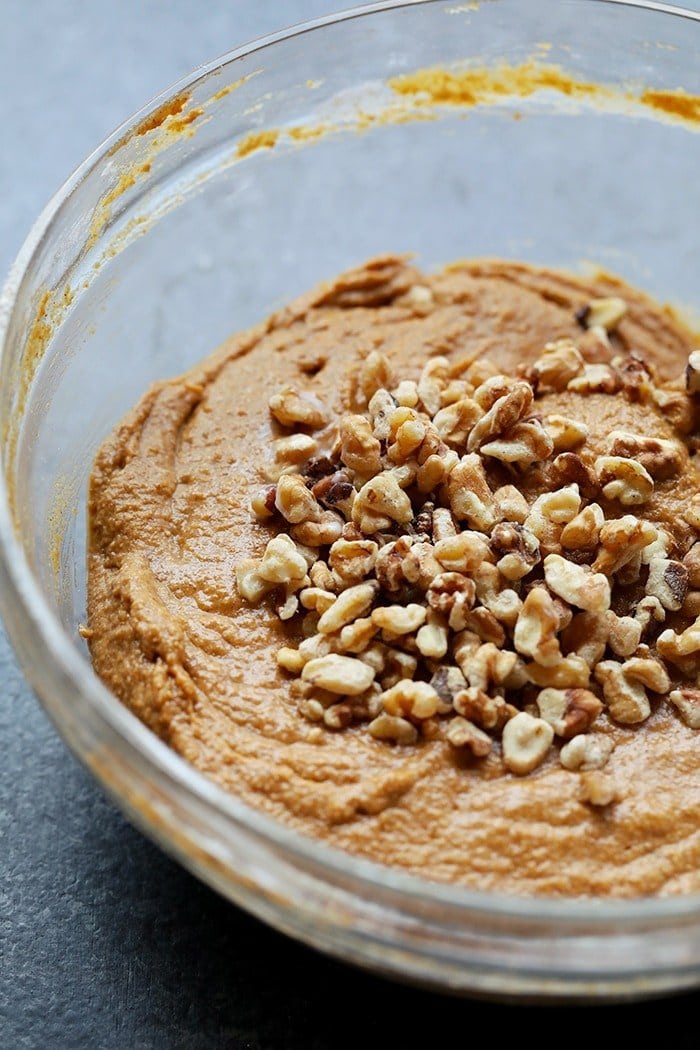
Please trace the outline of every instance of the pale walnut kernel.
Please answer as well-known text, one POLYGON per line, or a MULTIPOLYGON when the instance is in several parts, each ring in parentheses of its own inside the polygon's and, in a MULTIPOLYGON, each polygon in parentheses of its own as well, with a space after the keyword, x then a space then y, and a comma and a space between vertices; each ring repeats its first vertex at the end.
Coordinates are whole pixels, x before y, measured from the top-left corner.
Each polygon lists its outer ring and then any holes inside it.
POLYGON ((475 572, 484 561, 489 562, 494 559, 486 539, 482 534, 467 530, 458 535, 436 542, 434 548, 435 556, 440 563, 444 570, 470 574, 475 572))
POLYGON ((447 481, 447 490, 449 506, 454 518, 460 521, 466 520, 470 527, 483 531, 489 531, 495 522, 495 516, 493 508, 493 495, 487 481, 481 457, 476 454, 464 455, 451 471, 447 481))
POLYGON ((371 351, 361 364, 358 377, 358 384, 363 396, 364 401, 366 405, 378 390, 384 388, 390 388, 393 384, 391 367, 386 357, 377 351, 371 351))
POLYGON ((281 476, 276 487, 275 505, 280 514, 289 522, 293 524, 310 521, 318 521, 322 513, 322 509, 306 485, 303 478, 297 474, 290 474, 281 476))
POLYGON ((568 770, 580 770, 584 771, 600 769, 606 764, 614 748, 614 743, 609 737, 598 734, 582 734, 575 737, 562 747, 560 753, 561 764, 568 770))
POLYGON ((273 416, 284 426, 289 427, 300 426, 317 429, 324 427, 328 421, 327 411, 319 399, 311 394, 301 394, 291 387, 286 387, 269 399, 269 409, 273 416))
MULTIPOLYGON (((465 630, 475 635, 483 642, 491 642, 500 648, 504 646, 506 638, 506 634, 503 626, 489 610, 481 606, 468 612, 461 616, 461 621, 465 630)), ((464 611, 456 608, 450 615, 450 623, 456 624, 452 629, 459 631, 460 627, 456 621, 458 616, 464 611)))
POLYGON ((571 653, 551 667, 546 667, 534 662, 526 666, 527 679, 533 684, 542 688, 549 687, 561 689, 576 688, 587 688, 590 682, 590 669, 584 659, 573 653, 571 653))
MULTIPOLYGON (((472 375, 474 367, 479 363, 477 361, 469 370, 470 378, 475 386, 473 397, 484 413, 490 410, 497 401, 509 394, 513 386, 513 379, 496 371, 483 377, 479 383, 472 375)), ((480 363, 485 365, 485 361, 480 363)))
POLYGON ((443 567, 437 559, 434 547, 429 542, 419 542, 413 544, 401 563, 402 573, 408 583, 416 586, 422 590, 427 590, 434 579, 443 572, 443 567))
POLYGON ((657 693, 667 693, 670 689, 670 681, 667 670, 658 660, 648 657, 631 657, 622 666, 623 673, 627 679, 639 682, 648 689, 657 693))
POLYGON ((542 666, 553 666, 561 660, 561 653, 557 634, 559 627, 559 619, 550 594, 545 587, 538 586, 530 590, 524 602, 515 626, 513 641, 518 652, 533 659, 542 666))
POLYGON ((492 685, 499 686, 503 685, 516 666, 517 660, 516 654, 507 650, 501 650, 495 645, 491 643, 481 644, 473 654, 467 666, 460 665, 470 686, 487 692, 492 685))
POLYGON ((601 547, 592 567, 595 572, 601 572, 608 576, 612 576, 639 555, 643 549, 655 541, 658 534, 655 526, 632 515, 625 515, 620 518, 605 522, 600 531, 599 540, 601 547))
POLYGON ((473 723, 462 717, 455 717, 449 723, 445 735, 446 739, 451 746, 459 750, 464 749, 469 750, 476 758, 482 758, 488 755, 492 748, 492 739, 481 729, 473 723))
POLYGON ((551 725, 556 735, 569 739, 588 730, 603 709, 603 703, 589 690, 580 688, 564 690, 546 688, 539 693, 536 701, 540 717, 551 725))
POLYGON ((456 695, 466 688, 466 681, 459 667, 441 665, 430 679, 430 684, 436 691, 447 711, 452 707, 456 695))
POLYGON ((651 708, 645 689, 641 683, 628 677, 624 672, 624 666, 614 661, 601 661, 595 669, 594 674, 603 689, 603 693, 610 717, 622 724, 637 724, 643 722, 650 716, 651 708))
POLYGON ((374 533, 390 525, 392 521, 407 525, 412 520, 413 511, 410 499, 402 490, 396 478, 391 472, 386 471, 365 483, 358 493, 353 504, 353 520, 360 528, 363 533, 374 533))
POLYGON ((494 526, 491 535, 491 547, 495 554, 500 557, 496 564, 500 573, 511 582, 519 580, 529 573, 540 560, 540 545, 534 534, 524 526, 508 522, 500 522, 494 526))
POLYGON ((399 406, 414 408, 417 406, 419 399, 417 388, 417 384, 413 381, 407 380, 402 380, 392 392, 392 396, 399 406))
POLYGON ((640 600, 635 611, 635 620, 639 622, 643 637, 655 623, 663 623, 666 615, 665 610, 657 598, 648 596, 640 600))
POLYGON ((583 373, 570 381, 567 386, 568 391, 584 394, 598 393, 613 394, 620 389, 620 380, 618 372, 606 364, 586 364, 583 373))
POLYGON ((307 562, 303 555, 290 537, 283 533, 270 540, 267 545, 258 569, 259 576, 270 583, 275 584, 283 584, 289 588, 296 590, 301 589, 307 576, 307 562))
POLYGON ((309 547, 317 547, 331 545, 342 536, 344 524, 343 519, 332 511, 323 511, 317 520, 308 520, 292 526, 289 533, 297 543, 309 547))
POLYGON ((627 313, 627 304, 621 297, 603 297, 592 300, 576 312, 576 319, 586 328, 601 327, 607 332, 614 331, 627 313))
POLYGON ((355 696, 366 691, 374 680, 375 672, 369 665, 351 657, 331 653, 327 655, 311 659, 302 670, 302 680, 334 694, 355 696))
POLYGON ((520 712, 505 724, 502 737, 503 759, 508 769, 517 775, 524 775, 533 771, 545 758, 553 740, 554 732, 551 726, 542 719, 536 718, 524 712, 520 712))
POLYGON ((519 712, 500 695, 492 696, 480 689, 472 687, 468 687, 459 691, 455 696, 453 702, 455 711, 467 719, 475 723, 481 728, 500 732, 505 724, 519 712))
POLYGON ((549 554, 544 561, 544 571, 546 583, 551 590, 570 604, 593 613, 604 613, 610 606, 611 595, 609 581, 603 574, 595 573, 586 565, 577 565, 556 554, 549 554))
POLYGON ((236 582, 238 591, 241 597, 250 604, 256 605, 274 588, 275 584, 262 578, 259 573, 260 560, 256 559, 245 559, 236 565, 236 582))
POLYGON ((299 601, 304 609, 311 610, 322 614, 333 605, 336 599, 336 593, 317 587, 309 587, 302 589, 299 593, 299 601))
POLYGON ((545 425, 553 444, 553 450, 558 453, 570 451, 584 443, 589 435, 589 428, 583 423, 558 414, 551 414, 545 418, 545 425))
POLYGON ((266 476, 272 481, 277 481, 282 474, 294 469, 316 454, 318 447, 317 441, 309 435, 302 433, 297 433, 274 441, 272 446, 273 452, 273 460, 265 469, 266 476))
POLYGON ((449 363, 446 357, 439 356, 429 360, 422 370, 417 387, 420 400, 428 413, 432 417, 438 412, 441 406, 441 394, 447 383, 449 368, 449 363))
POLYGON ((436 507, 433 512, 432 525, 433 539, 436 544, 442 540, 456 536, 458 531, 456 524, 451 512, 448 508, 436 507))
POLYGON ((412 633, 422 626, 426 619, 427 611, 425 607, 414 602, 405 606, 396 605, 380 607, 374 610, 371 617, 374 624, 382 630, 394 635, 404 635, 412 633))
POLYGON ((480 448, 481 454, 508 464, 516 464, 522 468, 526 468, 534 463, 546 460, 553 452, 553 440, 539 419, 531 418, 522 420, 500 434, 498 438, 483 443, 480 448))
MULTIPOLYGON (((378 544, 371 540, 348 540, 340 538, 331 546, 328 557, 330 567, 342 584, 358 582, 371 573, 374 568, 379 550, 378 544)), ((313 566, 311 572, 313 579, 313 566)))
POLYGON ((276 660, 279 667, 293 674, 300 674, 306 662, 308 662, 303 653, 290 647, 284 646, 277 651, 276 660))
POLYGON ((361 617, 371 608, 379 590, 379 586, 375 580, 353 586, 345 590, 335 598, 331 606, 324 611, 318 622, 318 632, 322 634, 332 634, 361 617))
POLYGON ((560 542, 563 548, 573 550, 590 549, 596 547, 599 541, 600 533, 605 521, 602 509, 597 503, 591 503, 582 510, 569 523, 564 526, 560 535, 560 542))
POLYGON ((365 652, 372 642, 379 630, 368 616, 367 618, 359 618, 352 623, 345 626, 341 629, 336 645, 341 652, 347 652, 358 654, 365 652))
POLYGON ((386 740, 402 745, 410 745, 416 743, 418 736, 418 731, 412 723, 403 718, 382 713, 369 723, 368 728, 370 735, 379 740, 386 740))
POLYGON ((498 520, 523 525, 526 520, 530 511, 528 503, 518 489, 511 485, 505 485, 495 490, 493 494, 493 505, 496 511, 498 520))
POLYGON ((682 447, 679 441, 647 437, 616 430, 611 432, 608 438, 608 453, 612 456, 633 459, 641 464, 653 479, 666 479, 680 472, 683 466, 684 458, 682 447))
POLYGON ((402 717, 408 717, 421 720, 433 717, 439 710, 441 706, 440 699, 435 689, 430 685, 424 682, 415 682, 405 678, 388 690, 382 693, 380 698, 385 711, 390 715, 402 717))
POLYGON ((396 407, 396 403, 387 389, 378 389, 369 401, 368 410, 374 435, 379 441, 388 441, 390 436, 390 427, 389 420, 396 407))
MULTIPOLYGON (((457 624, 459 616, 463 617, 473 606, 476 595, 476 586, 473 580, 460 573, 450 572, 444 572, 434 578, 427 592, 426 597, 430 608, 436 612, 448 618, 448 622, 457 624)), ((459 630, 459 626, 453 626, 452 630, 459 630)))
POLYGON ((602 808, 610 805, 618 800, 619 796, 616 781, 610 774, 597 770, 581 772, 580 783, 581 800, 594 806, 602 808))
POLYGON ((611 609, 605 614, 608 633, 608 645, 617 656, 628 657, 632 655, 640 644, 643 630, 642 623, 638 619, 629 616, 619 617, 611 609))
POLYGON ((599 456, 595 462, 595 470, 604 495, 607 499, 616 500, 625 506, 639 505, 649 500, 654 490, 654 483, 652 478, 644 467, 635 460, 616 456, 599 456))
POLYGON ((439 410, 433 418, 433 423, 441 439, 448 445, 458 448, 463 447, 473 427, 483 415, 482 409, 476 402, 469 398, 464 398, 439 410))
POLYGON ((645 588, 645 593, 649 596, 656 597, 666 610, 674 612, 681 609, 688 591, 688 570, 682 562, 662 557, 655 557, 649 561, 649 574, 645 588))
POLYGON ((696 350, 689 353, 688 361, 685 373, 685 382, 686 388, 689 394, 694 395, 700 393, 700 350, 696 350))
POLYGON ((530 380, 538 393, 543 390, 558 392, 565 390, 569 381, 579 375, 584 370, 584 360, 576 346, 569 340, 560 340, 556 342, 547 344, 541 357, 537 359, 530 369, 530 380))
POLYGON ((427 622, 418 630, 416 641, 418 650, 424 658, 438 660, 443 658, 447 652, 449 637, 447 627, 439 621, 435 613, 428 612, 427 622))
POLYGON ((472 453, 480 449, 485 443, 507 431, 527 415, 533 400, 533 392, 531 387, 528 383, 521 381, 512 381, 512 387, 507 394, 499 398, 473 428, 467 442, 467 451, 472 453))
POLYGON ((669 700, 677 709, 684 722, 692 729, 696 730, 700 729, 700 689, 682 688, 671 691, 669 695, 669 700))
POLYGON ((579 512, 581 503, 578 485, 572 484, 553 492, 540 494, 535 501, 525 522, 526 527, 536 536, 544 553, 548 553, 559 548, 560 536, 564 526, 573 520, 579 512))
POLYGON ((340 459, 348 468, 361 478, 370 479, 382 471, 381 446, 379 440, 374 436, 369 421, 362 415, 348 415, 341 420, 338 430, 340 445, 340 459))

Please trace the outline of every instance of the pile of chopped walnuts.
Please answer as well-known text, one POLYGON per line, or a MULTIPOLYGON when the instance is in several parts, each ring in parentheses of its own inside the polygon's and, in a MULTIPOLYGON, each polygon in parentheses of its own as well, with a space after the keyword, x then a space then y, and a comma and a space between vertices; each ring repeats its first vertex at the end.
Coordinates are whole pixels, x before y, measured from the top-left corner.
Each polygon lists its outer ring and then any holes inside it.
MULTIPOLYGON (((610 734, 593 728, 601 713, 630 728, 648 719, 655 701, 670 702, 690 727, 700 729, 700 542, 679 552, 671 535, 640 514, 657 484, 682 470, 700 386, 700 351, 690 354, 684 388, 660 388, 651 369, 638 356, 613 357, 608 335, 626 312, 622 299, 599 299, 576 316, 599 339, 601 351, 591 364, 571 339, 548 344, 539 359, 516 376, 504 375, 482 359, 454 367, 443 356, 429 359, 417 381, 393 378, 388 360, 374 351, 361 363, 356 386, 358 413, 346 413, 331 431, 327 408, 314 396, 285 387, 269 401, 270 413, 290 434, 275 441, 267 475, 273 483, 252 500, 252 511, 275 530, 261 559, 244 561, 237 569, 238 592, 253 605, 271 594, 281 620, 300 619, 303 641, 277 652, 278 665, 292 675, 301 715, 336 731, 362 723, 375 739, 406 745, 442 736, 455 750, 483 759, 499 740, 504 766, 520 776, 535 769, 560 737, 559 759, 565 768, 584 772, 586 799, 597 806, 613 801, 617 788, 601 770, 613 749, 610 734), (582 457, 589 433, 584 419, 538 414, 538 396, 561 391, 600 393, 654 406, 672 421, 679 438, 664 440, 616 430, 610 433, 606 455, 582 457), (545 491, 529 504, 521 491, 523 478, 536 469, 546 481, 545 491), (310 432, 331 433, 326 456, 310 432)), ((685 506, 686 523, 700 535, 700 497, 685 506)))

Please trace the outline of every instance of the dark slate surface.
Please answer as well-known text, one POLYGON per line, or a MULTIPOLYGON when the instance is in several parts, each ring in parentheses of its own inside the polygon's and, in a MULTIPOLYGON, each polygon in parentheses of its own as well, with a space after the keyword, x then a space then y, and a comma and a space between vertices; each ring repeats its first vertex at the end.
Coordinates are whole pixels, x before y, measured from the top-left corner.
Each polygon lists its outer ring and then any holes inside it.
MULTIPOLYGON (((380 1044, 387 1023, 394 1046, 435 1046, 510 1039, 547 1045, 609 1044, 617 1031, 628 1045, 647 1045, 645 1034, 659 1034, 680 1050, 696 1046, 700 993, 608 1008, 524 1008, 454 1000, 401 987, 332 962, 276 934, 221 899, 172 862, 130 826, 71 757, 24 682, 4 634, 0 635, 0 1049, 169 1048, 303 1048, 309 1050, 380 1044)), ((0 151, 0 270, 6 270, 34 216, 54 189, 91 147, 147 98, 203 60, 252 37, 335 9, 332 0, 237 1, 157 0, 2 0, 0 7, 0 106, 3 142, 0 151)))

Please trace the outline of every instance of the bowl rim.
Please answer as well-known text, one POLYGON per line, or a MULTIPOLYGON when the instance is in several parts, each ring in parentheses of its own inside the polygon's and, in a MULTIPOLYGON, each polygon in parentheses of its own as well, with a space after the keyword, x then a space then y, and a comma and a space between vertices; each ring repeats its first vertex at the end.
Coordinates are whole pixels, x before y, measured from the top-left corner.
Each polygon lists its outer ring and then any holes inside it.
MULTIPOLYGON (((296 831, 224 790, 171 749, 150 730, 105 686, 77 650, 44 597, 16 536, 6 475, 14 465, 6 462, 5 448, 0 448, 2 467, 0 474, 0 569, 8 586, 0 588, 0 609, 12 640, 8 611, 11 605, 26 628, 38 636, 57 672, 64 675, 106 730, 114 732, 136 757, 171 786, 189 793, 210 815, 281 850, 293 861, 307 863, 334 877, 358 879, 368 890, 394 891, 407 903, 445 907, 483 918, 508 917, 532 922, 565 919, 573 928, 585 929, 593 920, 597 925, 611 922, 624 931, 643 922, 658 928, 666 921, 700 917, 700 894, 625 899, 527 896, 471 889, 433 881, 341 851, 296 831)), ((193 69, 154 97, 124 121, 92 151, 54 193, 32 225, 0 291, 0 362, 6 353, 6 342, 13 306, 27 270, 66 200, 88 173, 105 158, 118 142, 168 100, 192 88, 212 73, 226 68, 236 61, 290 39, 356 19, 415 6, 437 4, 443 0, 383 0, 308 20, 259 37, 193 69)), ((600 6, 632 8, 685 19, 700 24, 700 12, 652 0, 594 0, 600 6)), ((91 768, 92 775, 101 780, 99 773, 91 768)))

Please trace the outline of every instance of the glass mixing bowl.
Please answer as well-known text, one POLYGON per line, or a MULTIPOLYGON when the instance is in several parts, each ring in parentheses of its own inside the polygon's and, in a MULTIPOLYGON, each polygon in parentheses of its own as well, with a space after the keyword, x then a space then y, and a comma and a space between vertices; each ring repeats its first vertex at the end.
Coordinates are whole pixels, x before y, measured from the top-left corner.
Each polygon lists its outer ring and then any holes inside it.
POLYGON ((370 6, 255 42, 196 71, 130 119, 83 163, 37 219, 0 299, 2 477, 0 491, 0 592, 6 625, 30 681, 65 740, 135 823, 202 879, 267 922, 325 951, 384 973, 463 993, 544 999, 638 997, 700 984, 700 896, 626 901, 518 899, 433 884, 321 847, 240 803, 183 762, 131 715, 96 679, 77 629, 85 614, 85 482, 99 442, 152 381, 185 370, 233 331, 250 324, 315 283, 376 253, 410 251, 428 268, 461 256, 498 255, 577 269, 592 261, 689 310, 698 305, 700 182, 700 103, 685 95, 700 95, 700 15, 656 4, 597 0, 491 0, 479 3, 438 1, 370 6), (419 90, 397 91, 393 78, 438 65, 455 75, 416 81, 419 90))

